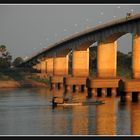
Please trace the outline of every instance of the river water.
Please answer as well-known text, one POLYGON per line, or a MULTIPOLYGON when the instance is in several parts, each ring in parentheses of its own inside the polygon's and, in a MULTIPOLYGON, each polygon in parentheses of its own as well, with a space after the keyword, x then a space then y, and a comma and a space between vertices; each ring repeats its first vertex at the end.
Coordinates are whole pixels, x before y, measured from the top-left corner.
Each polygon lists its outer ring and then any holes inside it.
MULTIPOLYGON (((112 98, 108 97, 103 99, 100 97, 101 99, 105 101, 105 104, 99 105, 78 106, 74 106, 64 107, 60 106, 53 109, 50 102, 51 97, 53 93, 46 88, 25 88, 21 89, 1 89, 0 92, 0 135, 140 135, 140 103, 132 103, 129 99, 125 105, 120 105, 119 97, 112 98)), ((77 98, 81 100, 85 99, 86 93, 73 93, 75 99, 77 98)))

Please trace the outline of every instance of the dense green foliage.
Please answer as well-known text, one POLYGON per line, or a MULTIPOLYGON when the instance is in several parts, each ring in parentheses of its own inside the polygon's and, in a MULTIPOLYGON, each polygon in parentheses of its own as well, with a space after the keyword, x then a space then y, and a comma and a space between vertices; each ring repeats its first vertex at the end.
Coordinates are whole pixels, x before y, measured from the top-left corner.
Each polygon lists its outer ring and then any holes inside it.
POLYGON ((13 62, 13 66, 15 67, 19 65, 23 62, 23 59, 21 57, 17 57, 13 62))
POLYGON ((30 73, 28 72, 26 72, 22 69, 12 69, 8 68, 10 69, 4 69, 0 71, 0 80, 13 80, 20 81, 25 80, 30 73))
POLYGON ((12 57, 8 51, 7 50, 6 46, 4 45, 0 45, 0 69, 7 68, 9 68, 11 65, 12 57))

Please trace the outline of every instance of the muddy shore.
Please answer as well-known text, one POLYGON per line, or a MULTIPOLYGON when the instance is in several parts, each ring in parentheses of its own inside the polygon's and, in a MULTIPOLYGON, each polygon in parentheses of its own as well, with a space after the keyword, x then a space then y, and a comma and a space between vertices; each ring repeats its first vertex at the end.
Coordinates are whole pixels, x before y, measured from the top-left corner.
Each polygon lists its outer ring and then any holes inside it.
POLYGON ((4 81, 0 81, 0 88, 21 88, 36 87, 49 87, 47 84, 35 81, 31 80, 25 81, 21 81, 7 80, 2 80, 4 81))

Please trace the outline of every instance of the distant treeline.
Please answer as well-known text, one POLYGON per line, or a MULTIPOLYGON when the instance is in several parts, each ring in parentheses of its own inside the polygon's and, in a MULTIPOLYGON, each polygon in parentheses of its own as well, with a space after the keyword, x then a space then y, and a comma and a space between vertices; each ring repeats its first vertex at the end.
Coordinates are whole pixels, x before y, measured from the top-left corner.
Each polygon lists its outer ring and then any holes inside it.
POLYGON ((12 56, 9 51, 8 51, 6 46, 4 45, 0 45, 0 71, 4 71, 2 70, 7 69, 13 66, 14 67, 15 67, 23 62, 23 59, 21 57, 17 57, 13 62, 12 60, 12 56))

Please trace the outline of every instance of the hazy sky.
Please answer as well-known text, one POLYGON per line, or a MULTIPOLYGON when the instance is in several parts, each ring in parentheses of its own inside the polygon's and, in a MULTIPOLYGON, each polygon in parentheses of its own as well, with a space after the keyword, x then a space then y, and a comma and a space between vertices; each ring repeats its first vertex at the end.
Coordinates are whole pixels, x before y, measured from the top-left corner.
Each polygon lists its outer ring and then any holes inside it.
MULTIPOLYGON (((132 12, 133 14, 140 13, 140 5, 100 5, 59 5, 31 5, 0 5, 0 44, 5 44, 12 55, 14 59, 19 56, 23 57, 32 55, 43 49, 43 47, 47 47, 48 45, 56 42, 64 37, 84 30, 88 27, 93 27, 111 20, 116 19, 121 17, 125 17, 127 12, 132 12)), ((128 34, 120 38, 118 45, 119 45, 118 49, 126 53, 132 49, 131 46, 132 42, 131 39, 131 35, 128 34)))

